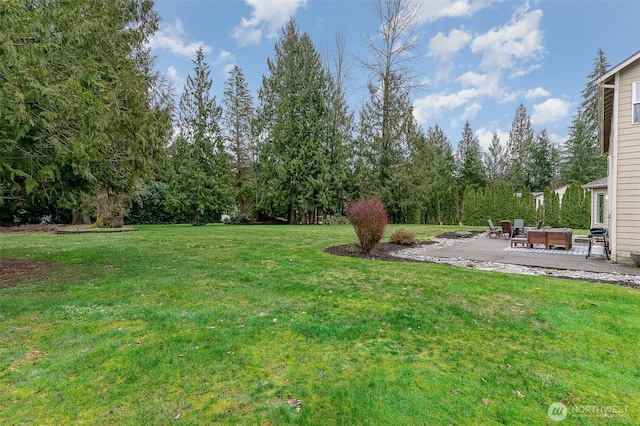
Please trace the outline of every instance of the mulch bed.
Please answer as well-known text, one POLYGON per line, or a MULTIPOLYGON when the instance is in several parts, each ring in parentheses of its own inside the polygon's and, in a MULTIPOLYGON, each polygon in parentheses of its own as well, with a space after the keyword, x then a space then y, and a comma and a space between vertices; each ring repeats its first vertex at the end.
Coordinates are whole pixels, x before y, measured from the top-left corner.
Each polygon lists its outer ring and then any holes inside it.
MULTIPOLYGON (((391 253, 408 248, 434 244, 436 241, 428 240, 423 241, 419 241, 412 246, 392 243, 378 243, 370 253, 363 253, 358 245, 354 243, 344 245, 329 247, 324 250, 325 252, 336 255, 370 259, 400 262, 419 262, 428 263, 428 262, 396 257, 391 253)), ((436 238, 449 239, 460 239, 471 238, 486 231, 466 231, 462 232, 448 232, 436 236, 436 238)))
POLYGON ((59 225, 30 224, 22 224, 24 225, 6 226, 0 226, 0 234, 4 234, 27 233, 33 233, 37 232, 48 233, 55 233, 57 228, 61 226, 59 225))

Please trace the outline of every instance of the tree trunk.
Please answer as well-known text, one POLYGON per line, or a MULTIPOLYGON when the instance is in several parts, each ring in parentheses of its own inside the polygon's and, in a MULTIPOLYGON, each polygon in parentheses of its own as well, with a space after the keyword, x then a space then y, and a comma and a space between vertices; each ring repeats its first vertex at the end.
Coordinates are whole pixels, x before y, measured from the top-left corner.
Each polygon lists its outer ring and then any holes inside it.
POLYGON ((105 192, 97 196, 96 222, 95 226, 101 228, 121 228, 124 224, 124 203, 125 197, 121 195, 105 192))
POLYGON ((294 206, 292 204, 290 207, 289 223, 292 224, 296 223, 295 222, 296 215, 294 206))
POLYGON ((91 225, 92 223, 91 218, 87 215, 73 211, 72 214, 72 225, 91 225))

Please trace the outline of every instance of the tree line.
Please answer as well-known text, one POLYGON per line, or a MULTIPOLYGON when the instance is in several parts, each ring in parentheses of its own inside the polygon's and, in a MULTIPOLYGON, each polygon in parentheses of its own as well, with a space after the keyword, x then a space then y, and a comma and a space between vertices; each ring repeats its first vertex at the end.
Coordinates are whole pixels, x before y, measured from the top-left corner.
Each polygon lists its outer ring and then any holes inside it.
POLYGON ((412 60, 419 56, 420 42, 416 32, 417 5, 404 0, 373 0, 374 11, 381 24, 366 39, 371 55, 358 61, 369 74, 366 100, 356 111, 346 100, 345 40, 338 36, 331 57, 324 61, 308 35, 300 30, 293 18, 283 27, 268 63, 268 70, 254 100, 241 68, 236 65, 227 76, 221 101, 210 95, 213 83, 203 49, 198 50, 178 103, 174 104, 171 89, 156 71, 146 41, 157 30, 159 19, 151 0, 115 0, 106 7, 89 0, 18 1, 0 3, 7 29, 0 34, 0 140, 0 220, 9 221, 23 212, 74 211, 81 217, 90 214, 106 226, 116 226, 124 221, 124 204, 133 198, 130 216, 149 222, 189 221, 200 224, 219 219, 222 213, 258 221, 279 218, 291 223, 316 223, 329 215, 341 214, 351 200, 376 196, 383 200, 393 223, 466 223, 473 192, 476 201, 497 189, 512 186, 512 192, 540 191, 566 183, 585 183, 606 175, 606 159, 598 155, 596 79, 609 68, 603 52, 599 51, 565 143, 559 147, 551 143, 546 128, 535 134, 524 104, 518 105, 507 141, 500 141, 496 133, 485 152, 467 120, 455 152, 450 141, 436 122, 425 130, 413 119, 412 96, 418 88, 412 60), (72 25, 72 16, 81 16, 83 25, 72 25))

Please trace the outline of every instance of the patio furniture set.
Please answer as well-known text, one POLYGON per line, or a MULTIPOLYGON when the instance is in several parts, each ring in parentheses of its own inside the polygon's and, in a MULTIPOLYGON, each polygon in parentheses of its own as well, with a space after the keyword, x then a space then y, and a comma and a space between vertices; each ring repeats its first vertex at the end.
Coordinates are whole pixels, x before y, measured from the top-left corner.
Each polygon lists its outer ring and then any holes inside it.
POLYGON ((532 248, 536 245, 544 245, 545 249, 558 248, 563 248, 568 251, 572 248, 573 232, 571 228, 542 228, 543 223, 540 219, 535 227, 524 227, 523 219, 515 219, 512 227, 511 222, 507 220, 501 222, 501 229, 495 228, 492 221, 488 220, 489 229, 486 235, 490 237, 494 235, 498 237, 510 237, 511 247, 515 247, 521 245, 527 248, 532 248))

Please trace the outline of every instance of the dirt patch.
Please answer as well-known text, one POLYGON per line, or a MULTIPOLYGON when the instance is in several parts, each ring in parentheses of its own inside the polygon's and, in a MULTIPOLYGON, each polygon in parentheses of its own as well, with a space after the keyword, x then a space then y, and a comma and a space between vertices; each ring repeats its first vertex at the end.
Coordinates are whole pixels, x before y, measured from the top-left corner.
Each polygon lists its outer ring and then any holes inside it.
POLYGON ((0 258, 0 288, 5 288, 14 287, 19 284, 25 282, 42 281, 48 279, 51 272, 56 268, 55 264, 49 262, 33 261, 21 259, 10 259, 0 258))

